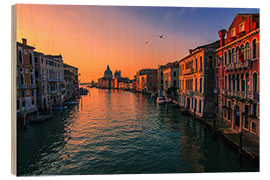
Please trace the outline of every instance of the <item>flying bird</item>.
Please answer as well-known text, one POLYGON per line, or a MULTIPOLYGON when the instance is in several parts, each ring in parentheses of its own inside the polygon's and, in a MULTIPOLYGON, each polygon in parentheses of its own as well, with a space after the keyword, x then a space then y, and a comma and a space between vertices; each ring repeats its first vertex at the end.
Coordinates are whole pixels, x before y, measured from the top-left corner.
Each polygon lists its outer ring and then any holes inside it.
POLYGON ((146 44, 150 42, 148 41, 145 42, 146 44))
POLYGON ((164 35, 163 34, 160 36, 157 37, 162 38, 163 38, 164 35))

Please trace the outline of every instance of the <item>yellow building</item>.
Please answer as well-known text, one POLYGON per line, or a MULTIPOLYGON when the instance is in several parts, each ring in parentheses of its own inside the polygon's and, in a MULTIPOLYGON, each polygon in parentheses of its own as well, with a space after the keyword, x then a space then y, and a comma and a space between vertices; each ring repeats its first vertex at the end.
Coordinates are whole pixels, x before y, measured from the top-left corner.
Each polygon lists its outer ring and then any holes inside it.
POLYGON ((213 62, 214 64, 215 51, 219 46, 219 41, 217 41, 212 43, 195 48, 190 50, 190 54, 179 61, 179 105, 183 108, 197 116, 201 118, 210 116, 208 117, 214 116, 215 112, 214 111, 214 96, 213 91, 215 79, 214 78, 214 69, 213 62))

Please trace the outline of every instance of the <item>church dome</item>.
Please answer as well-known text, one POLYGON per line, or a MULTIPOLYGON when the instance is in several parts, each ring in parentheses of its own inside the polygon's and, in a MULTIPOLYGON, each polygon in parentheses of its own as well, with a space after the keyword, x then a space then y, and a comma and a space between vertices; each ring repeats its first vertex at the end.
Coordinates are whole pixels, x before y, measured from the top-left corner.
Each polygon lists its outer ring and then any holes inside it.
POLYGON ((107 65, 107 68, 104 73, 104 77, 107 78, 112 78, 113 77, 112 72, 109 67, 109 65, 107 65))

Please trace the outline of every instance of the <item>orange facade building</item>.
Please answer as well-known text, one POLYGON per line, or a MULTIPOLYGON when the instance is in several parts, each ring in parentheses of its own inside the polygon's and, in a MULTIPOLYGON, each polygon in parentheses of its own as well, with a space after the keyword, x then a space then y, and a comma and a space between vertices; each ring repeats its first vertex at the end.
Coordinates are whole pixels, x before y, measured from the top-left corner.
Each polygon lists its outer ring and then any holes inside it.
POLYGON ((36 93, 35 72, 34 53, 33 51, 35 48, 31 46, 27 45, 27 41, 26 39, 22 39, 22 43, 18 42, 17 43, 17 66, 16 77, 17 83, 16 81, 17 87, 17 112, 19 116, 23 113, 28 114, 36 111, 37 110, 36 105, 36 93))

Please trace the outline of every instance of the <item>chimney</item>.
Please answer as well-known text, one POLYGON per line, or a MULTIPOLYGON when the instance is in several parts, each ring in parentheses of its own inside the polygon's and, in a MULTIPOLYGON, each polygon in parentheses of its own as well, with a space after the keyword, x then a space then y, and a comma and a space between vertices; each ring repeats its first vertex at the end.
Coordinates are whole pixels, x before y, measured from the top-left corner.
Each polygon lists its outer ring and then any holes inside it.
POLYGON ((224 29, 223 29, 218 32, 220 39, 220 47, 224 46, 225 42, 225 36, 227 31, 224 29))
POLYGON ((27 45, 27 39, 23 38, 22 37, 22 41, 24 45, 27 45))

